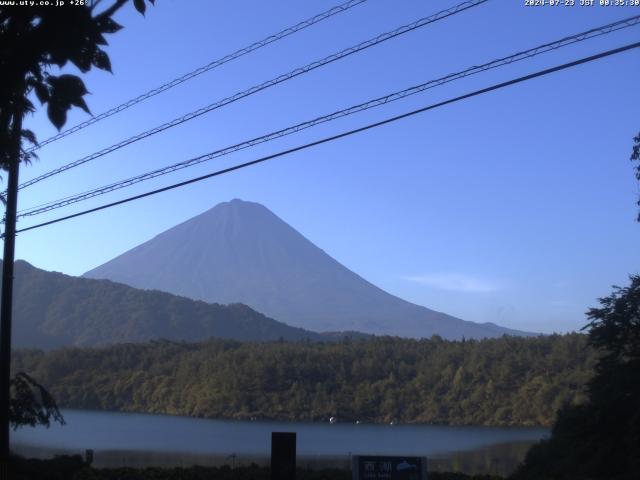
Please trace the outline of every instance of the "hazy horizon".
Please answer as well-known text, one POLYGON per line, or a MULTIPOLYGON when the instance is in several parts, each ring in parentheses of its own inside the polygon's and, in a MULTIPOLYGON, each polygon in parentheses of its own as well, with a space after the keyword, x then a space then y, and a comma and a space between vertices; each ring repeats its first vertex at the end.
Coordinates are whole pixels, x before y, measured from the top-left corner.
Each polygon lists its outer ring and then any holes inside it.
MULTIPOLYGON (((635 111, 640 95, 630 71, 637 69, 638 52, 629 52, 444 108, 266 164, 116 208, 21 234, 17 236, 16 256, 44 269, 79 275, 223 201, 238 198, 261 203, 342 264, 385 291, 416 304, 473 322, 491 322, 510 328, 547 333, 579 330, 586 322, 584 312, 610 291, 612 284, 628 284, 628 275, 638 271, 637 187, 629 159, 633 137, 639 130, 635 111)), ((19 210, 210 151, 390 92, 632 15, 629 9, 605 8, 527 9, 517 2, 491 2, 398 38, 239 102, 20 192, 19 210)), ((250 0, 241 9, 234 3, 195 1, 183 9, 175 1, 158 4, 144 18, 128 7, 116 16, 126 28, 108 40, 115 75, 94 71, 83 77, 91 94, 86 100, 94 115, 156 86, 334 5, 336 1, 266 3, 250 0)), ((20 171, 23 181, 189 111, 456 3, 392 2, 370 2, 194 80, 39 151, 40 159, 20 171)), ((202 174, 419 107, 498 82, 637 40, 634 27, 441 87, 382 108, 363 113, 231 156, 228 160, 210 162, 82 204, 80 210, 202 174)), ((55 133, 42 108, 25 122, 42 140, 55 133)), ((19 222, 19 228, 77 211, 73 207, 19 222)), ((88 117, 76 108, 69 113, 69 128, 88 117)))

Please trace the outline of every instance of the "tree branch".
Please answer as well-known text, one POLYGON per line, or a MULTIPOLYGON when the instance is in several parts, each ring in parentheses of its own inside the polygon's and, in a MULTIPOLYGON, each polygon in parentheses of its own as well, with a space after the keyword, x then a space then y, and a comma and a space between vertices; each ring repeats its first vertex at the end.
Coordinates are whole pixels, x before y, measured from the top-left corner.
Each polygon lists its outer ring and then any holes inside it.
POLYGON ((113 5, 94 17, 98 20, 106 18, 109 18, 114 14, 128 2, 130 0, 117 0, 113 5))

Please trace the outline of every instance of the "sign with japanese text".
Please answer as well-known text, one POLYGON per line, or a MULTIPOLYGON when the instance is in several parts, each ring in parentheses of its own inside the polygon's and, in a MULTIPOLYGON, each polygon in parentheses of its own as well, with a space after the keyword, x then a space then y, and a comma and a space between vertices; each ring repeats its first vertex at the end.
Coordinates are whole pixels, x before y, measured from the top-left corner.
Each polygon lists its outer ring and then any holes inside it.
POLYGON ((380 456, 352 456, 352 476, 353 480, 427 480, 427 465, 426 458, 422 457, 380 456))

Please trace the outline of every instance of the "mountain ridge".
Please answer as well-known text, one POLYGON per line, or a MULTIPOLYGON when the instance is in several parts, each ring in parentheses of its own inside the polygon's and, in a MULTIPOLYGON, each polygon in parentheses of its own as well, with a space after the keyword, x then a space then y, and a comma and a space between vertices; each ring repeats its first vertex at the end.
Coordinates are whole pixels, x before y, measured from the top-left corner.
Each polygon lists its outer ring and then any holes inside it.
POLYGON ((208 338, 224 338, 244 341, 305 340, 319 341, 341 339, 345 334, 338 333, 327 336, 283 324, 241 304, 221 305, 202 302, 159 291, 143 291, 108 280, 95 280, 40 270, 22 259, 15 262, 14 299, 13 344, 16 348, 25 347, 49 349, 65 346, 96 346, 163 339, 178 341, 202 341, 208 338))
POLYGON ((359 331, 371 334, 410 337, 429 337, 436 334, 449 339, 494 337, 504 335, 525 335, 529 334, 489 323, 481 324, 467 321, 411 303, 387 293, 338 262, 265 207, 257 203, 235 199, 220 204, 159 234, 109 261, 85 273, 84 277, 108 279, 139 288, 160 290, 208 302, 246 304, 270 317, 290 325, 315 331, 359 331))

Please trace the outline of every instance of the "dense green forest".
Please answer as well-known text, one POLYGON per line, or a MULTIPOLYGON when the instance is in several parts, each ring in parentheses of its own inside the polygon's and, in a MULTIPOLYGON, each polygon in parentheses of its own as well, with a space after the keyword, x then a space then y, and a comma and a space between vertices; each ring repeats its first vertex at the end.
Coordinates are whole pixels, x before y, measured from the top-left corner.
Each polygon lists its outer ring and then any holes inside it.
POLYGON ((15 263, 13 344, 17 347, 29 347, 47 349, 65 346, 92 346, 126 342, 142 342, 160 338, 182 341, 200 341, 213 337, 252 341, 285 340, 324 340, 339 337, 338 333, 331 337, 287 325, 267 317, 243 304, 220 305, 201 302, 159 291, 140 290, 106 280, 95 280, 40 270, 23 261, 15 263))
POLYGON ((26 371, 47 386, 61 407, 172 414, 216 418, 324 421, 331 416, 348 421, 491 425, 551 425, 558 410, 564 405, 581 403, 584 399, 583 387, 590 377, 596 359, 594 351, 587 347, 586 335, 571 334, 531 338, 507 337, 477 341, 445 341, 436 336, 426 341, 384 337, 328 343, 296 342, 245 343, 218 339, 200 343, 151 342, 90 349, 66 348, 46 353, 35 350, 16 351, 13 364, 15 371, 26 371))

